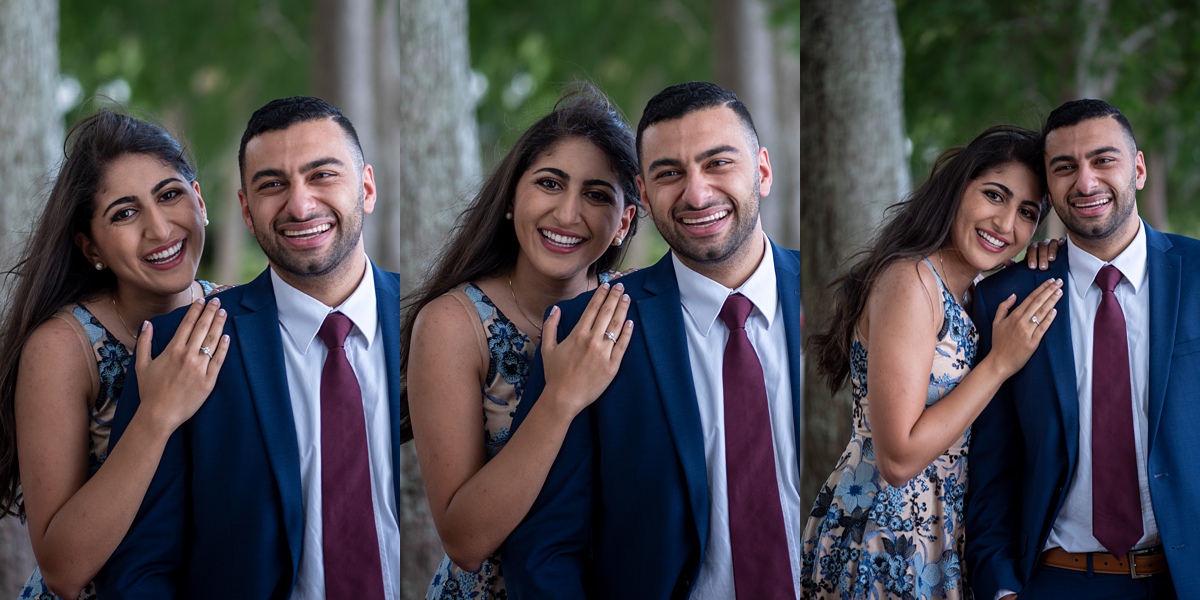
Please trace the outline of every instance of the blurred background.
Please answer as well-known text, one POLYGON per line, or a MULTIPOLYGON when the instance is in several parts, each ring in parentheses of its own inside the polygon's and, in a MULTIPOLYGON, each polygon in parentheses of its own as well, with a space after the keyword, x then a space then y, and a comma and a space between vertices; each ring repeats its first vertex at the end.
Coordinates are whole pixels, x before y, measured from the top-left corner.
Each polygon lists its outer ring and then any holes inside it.
MULTIPOLYGON (((799 246, 800 5, 794 0, 521 0, 112 0, 0 0, 0 271, 10 270, 62 155, 63 136, 75 120, 112 101, 169 127, 194 155, 211 220, 200 276, 220 283, 248 282, 267 262, 242 221, 237 200, 237 146, 251 112, 274 97, 315 94, 341 107, 358 129, 367 160, 374 166, 381 200, 365 223, 368 253, 377 264, 402 273, 404 289, 412 290, 460 211, 488 171, 529 124, 549 111, 566 85, 586 78, 608 93, 634 126, 647 99, 668 85, 690 80, 712 80, 736 91, 751 110, 776 172, 776 184, 764 209, 764 222, 776 240, 793 248, 799 246)), ((429 518, 411 444, 402 467, 402 568, 404 597, 421 598, 442 552, 429 518)), ((32 568, 27 536, 11 518, 0 520, 0 596, 15 595, 32 568)), ((650 265, 667 249, 650 226, 634 240, 626 266, 650 265)))

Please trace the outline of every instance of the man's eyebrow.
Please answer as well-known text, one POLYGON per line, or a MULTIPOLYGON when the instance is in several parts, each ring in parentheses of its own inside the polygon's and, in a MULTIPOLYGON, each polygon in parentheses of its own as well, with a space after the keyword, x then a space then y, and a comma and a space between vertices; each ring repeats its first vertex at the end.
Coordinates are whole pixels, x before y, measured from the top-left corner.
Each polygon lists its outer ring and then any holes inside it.
POLYGON ((344 168, 345 164, 339 159, 332 157, 326 157, 324 158, 317 159, 303 165, 300 169, 300 173, 307 173, 311 171, 327 165, 331 165, 344 168))
POLYGON ((673 158, 663 158, 652 161, 647 168, 647 171, 653 171, 660 167, 667 166, 678 167, 682 167, 683 163, 679 159, 673 158))
POLYGON ((268 177, 285 177, 285 173, 283 170, 275 168, 268 168, 257 171, 252 177, 249 183, 254 183, 261 179, 268 177))
POLYGON ((707 150, 696 156, 697 162, 719 154, 728 153, 740 155, 740 151, 736 147, 729 145, 722 145, 707 150))
MULTIPOLYGON (((1114 154, 1121 155, 1122 153, 1118 147, 1112 146, 1105 146, 1087 152, 1084 157, 1089 159, 1104 154, 1114 154)), ((1049 165, 1053 165, 1060 162, 1073 162, 1074 158, 1067 155, 1060 155, 1050 158, 1049 165)))

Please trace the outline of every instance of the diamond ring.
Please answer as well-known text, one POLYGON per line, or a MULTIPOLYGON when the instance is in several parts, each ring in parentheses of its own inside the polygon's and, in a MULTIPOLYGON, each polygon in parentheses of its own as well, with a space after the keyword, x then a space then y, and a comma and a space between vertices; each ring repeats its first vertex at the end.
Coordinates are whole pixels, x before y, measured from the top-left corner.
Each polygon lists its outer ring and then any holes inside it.
POLYGON ((199 347, 200 352, 208 356, 210 360, 213 358, 213 354, 210 348, 206 346, 199 347))
POLYGON ((604 337, 608 339, 615 344, 617 340, 616 336, 614 333, 606 331, 604 335, 604 337))
POLYGON ((1032 315, 1034 316, 1031 316, 1031 319, 1034 324, 1037 325, 1039 324, 1039 320, 1036 315, 1032 315))

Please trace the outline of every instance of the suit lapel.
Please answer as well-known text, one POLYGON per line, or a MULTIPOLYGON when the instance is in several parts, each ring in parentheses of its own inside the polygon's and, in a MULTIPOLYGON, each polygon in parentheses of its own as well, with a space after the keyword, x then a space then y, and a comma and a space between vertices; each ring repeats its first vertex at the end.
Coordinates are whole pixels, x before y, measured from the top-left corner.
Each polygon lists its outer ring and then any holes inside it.
POLYGON ((251 394, 251 400, 256 412, 274 477, 279 488, 294 574, 298 568, 303 531, 303 515, 298 442, 288 387, 278 320, 277 307, 268 270, 247 285, 240 304, 248 312, 234 317, 234 328, 251 394))
POLYGON ((686 341, 679 291, 670 253, 647 270, 644 287, 650 295, 636 302, 639 318, 638 326, 642 329, 650 365, 655 378, 674 444, 682 465, 701 549, 707 546, 709 515, 709 490, 702 427, 686 341))
MULTIPOLYGON (((1055 306, 1058 312, 1054 321, 1046 333, 1041 345, 1047 351, 1053 382, 1055 395, 1059 404, 1064 438, 1066 443, 1068 471, 1073 471, 1078 451, 1079 423, 1078 394, 1071 331, 1070 299, 1065 286, 1072 285, 1069 279, 1069 258, 1064 245, 1058 260, 1052 263, 1048 271, 1032 271, 1033 284, 1030 288, 1030 294, 1043 282, 1051 278, 1061 278, 1064 282, 1064 296, 1055 306)), ((1018 305, 1025 299, 1018 297, 1018 305)), ((1036 403, 1040 403, 1041 399, 1031 399, 1036 403)), ((1020 265, 1011 268, 1026 268, 1020 265)))
MULTIPOLYGON (((382 330, 388 385, 388 391, 391 425, 392 453, 392 463, 394 472, 399 473, 400 465, 400 376, 399 372, 400 358, 400 289, 398 277, 372 265, 376 285, 377 311, 382 330)), ((393 481, 397 510, 401 496, 401 477, 395 476, 393 481)))
POLYGON ((801 448, 803 449, 801 420, 803 389, 803 377, 800 320, 800 293, 798 261, 791 251, 780 248, 772 243, 778 293, 782 308, 786 334, 793 410, 795 448, 797 457, 797 465, 803 465, 801 448))
POLYGON ((1181 274, 1182 274, 1180 255, 1168 252, 1173 245, 1165 235, 1144 225, 1146 229, 1147 243, 1147 266, 1149 274, 1150 295, 1149 300, 1149 370, 1148 393, 1148 432, 1147 447, 1152 449, 1163 410, 1180 305, 1181 274))

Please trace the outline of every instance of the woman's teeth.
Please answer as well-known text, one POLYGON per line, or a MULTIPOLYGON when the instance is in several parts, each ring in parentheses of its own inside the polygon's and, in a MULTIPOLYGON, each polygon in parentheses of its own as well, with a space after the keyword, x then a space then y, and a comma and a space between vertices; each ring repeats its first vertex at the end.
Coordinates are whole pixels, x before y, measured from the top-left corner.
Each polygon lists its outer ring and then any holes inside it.
POLYGON ((977 233, 984 241, 993 246, 998 248, 1002 248, 1008 245, 1007 243, 1000 240, 981 230, 976 229, 977 233))
POLYGON ((584 238, 578 237, 574 237, 562 235, 545 230, 539 229, 539 233, 553 244, 566 247, 574 246, 584 241, 584 238))
POLYGON ((145 261, 158 264, 168 262, 176 257, 182 248, 183 240, 180 240, 179 242, 169 248, 149 255, 143 258, 145 261))

